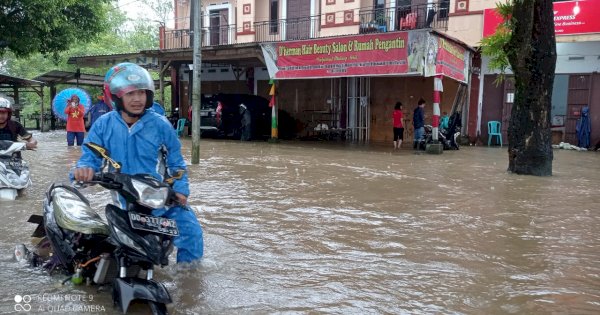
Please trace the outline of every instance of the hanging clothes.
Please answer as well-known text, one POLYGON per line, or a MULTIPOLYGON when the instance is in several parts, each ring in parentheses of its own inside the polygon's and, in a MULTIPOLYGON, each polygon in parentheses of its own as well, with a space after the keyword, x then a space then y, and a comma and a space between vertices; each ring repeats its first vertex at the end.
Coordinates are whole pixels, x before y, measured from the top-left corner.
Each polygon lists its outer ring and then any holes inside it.
POLYGON ((576 130, 578 141, 578 147, 587 149, 590 145, 590 141, 591 127, 589 115, 589 106, 584 106, 581 111, 581 115, 577 122, 576 126, 576 130))

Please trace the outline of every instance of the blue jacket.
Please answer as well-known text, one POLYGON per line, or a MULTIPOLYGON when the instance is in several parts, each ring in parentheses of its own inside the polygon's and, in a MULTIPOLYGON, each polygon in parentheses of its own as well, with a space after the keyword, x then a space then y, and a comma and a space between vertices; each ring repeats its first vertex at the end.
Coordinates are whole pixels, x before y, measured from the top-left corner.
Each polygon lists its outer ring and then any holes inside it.
POLYGON ((424 127, 424 109, 419 106, 414 110, 413 115, 413 125, 414 129, 418 129, 419 128, 424 127))
MULTIPOLYGON (((174 183, 173 188, 176 192, 189 196, 189 185, 186 164, 181 153, 181 145, 174 129, 166 118, 148 109, 145 114, 134 124, 129 128, 121 116, 120 111, 112 111, 100 117, 92 126, 84 142, 92 142, 100 145, 109 150, 112 159, 122 164, 121 172, 128 174, 150 174, 159 180, 163 180, 165 165, 169 175, 174 175, 179 170, 186 171, 185 175, 174 183), (163 163, 163 156, 166 156, 163 163)), ((89 148, 82 146, 82 155, 76 165, 78 167, 89 167, 98 172, 102 165, 102 159, 95 156, 89 148)))
POLYGON ((158 103, 157 102, 153 102, 153 104, 150 109, 151 110, 161 115, 165 116, 165 111, 163 107, 158 103))
POLYGON ((107 104, 102 101, 100 101, 92 106, 88 112, 89 116, 89 125, 92 126, 95 121, 101 116, 111 111, 112 110, 107 104))

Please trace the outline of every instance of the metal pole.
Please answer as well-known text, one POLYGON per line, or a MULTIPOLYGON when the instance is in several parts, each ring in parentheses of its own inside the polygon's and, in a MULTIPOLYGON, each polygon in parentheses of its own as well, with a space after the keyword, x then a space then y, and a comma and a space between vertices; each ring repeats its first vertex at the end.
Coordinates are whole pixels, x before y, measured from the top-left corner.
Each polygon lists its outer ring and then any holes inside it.
POLYGON ((193 33, 193 67, 192 106, 192 164, 199 164, 200 152, 200 126, 201 90, 201 22, 202 18, 201 9, 201 0, 194 0, 194 10, 193 14, 194 18, 193 33))
POLYGON ((164 109, 166 106, 165 102, 164 89, 164 75, 163 62, 161 61, 159 61, 159 84, 160 96, 161 104, 163 107, 164 109))
MULTIPOLYGON (((40 132, 44 132, 44 118, 43 120, 44 112, 44 99, 42 94, 41 104, 40 115, 40 132)), ((51 104, 50 105, 51 107, 51 104)))

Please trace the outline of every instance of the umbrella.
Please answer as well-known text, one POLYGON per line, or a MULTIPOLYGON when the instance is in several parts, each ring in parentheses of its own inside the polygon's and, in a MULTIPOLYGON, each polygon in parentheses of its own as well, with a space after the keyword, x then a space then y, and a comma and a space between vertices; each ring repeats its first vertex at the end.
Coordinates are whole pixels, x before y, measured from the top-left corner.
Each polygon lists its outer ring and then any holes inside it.
POLYGON ((587 149, 590 145, 590 137, 591 129, 589 117, 589 106, 583 106, 581 113, 581 117, 577 121, 576 129, 578 141, 578 146, 581 148, 585 148, 587 149))
POLYGON ((84 90, 79 88, 67 88, 58 93, 55 97, 52 102, 52 109, 55 115, 59 118, 63 120, 67 120, 67 116, 64 112, 67 105, 67 101, 74 95, 78 96, 80 100, 80 104, 84 106, 85 113, 87 113, 91 106, 91 98, 88 93, 84 90))

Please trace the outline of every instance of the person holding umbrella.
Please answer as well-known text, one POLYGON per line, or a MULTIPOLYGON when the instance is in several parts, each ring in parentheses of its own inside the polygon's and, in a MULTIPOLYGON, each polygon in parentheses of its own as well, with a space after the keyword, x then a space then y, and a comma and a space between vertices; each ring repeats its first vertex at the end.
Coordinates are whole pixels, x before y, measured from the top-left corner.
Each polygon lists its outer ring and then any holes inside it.
POLYGON ((77 146, 81 146, 83 143, 85 130, 84 117, 85 111, 84 106, 80 104, 80 98, 76 95, 72 95, 67 101, 67 105, 64 112, 67 116, 67 123, 66 127, 67 133, 67 140, 68 146, 73 146, 76 138, 77 146))

